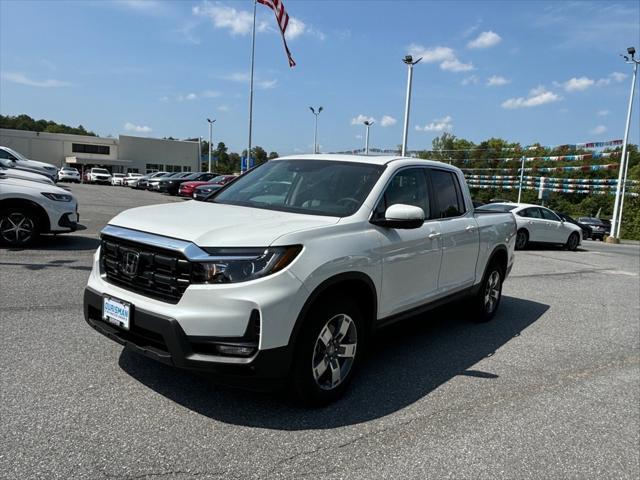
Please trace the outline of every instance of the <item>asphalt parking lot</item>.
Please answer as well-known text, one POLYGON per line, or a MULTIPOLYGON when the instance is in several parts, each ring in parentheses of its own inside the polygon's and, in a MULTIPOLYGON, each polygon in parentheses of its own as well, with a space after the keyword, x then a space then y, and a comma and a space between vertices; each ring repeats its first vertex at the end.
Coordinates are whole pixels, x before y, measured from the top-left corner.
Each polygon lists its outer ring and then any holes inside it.
POLYGON ((579 252, 548 249, 518 252, 514 269, 505 285, 502 307, 493 323, 477 325, 469 321, 461 309, 448 307, 391 327, 376 339, 369 357, 346 398, 324 409, 306 410, 281 394, 259 394, 215 386, 210 380, 188 372, 175 370, 128 352, 91 329, 82 317, 82 295, 100 230, 115 213, 132 206, 184 200, 120 187, 77 185, 69 187, 78 195, 84 232, 47 238, 28 250, 0 250, 0 478, 72 479, 338 478, 359 479, 384 478, 536 478, 639 478, 640 466, 640 245, 615 246, 586 241, 579 252))

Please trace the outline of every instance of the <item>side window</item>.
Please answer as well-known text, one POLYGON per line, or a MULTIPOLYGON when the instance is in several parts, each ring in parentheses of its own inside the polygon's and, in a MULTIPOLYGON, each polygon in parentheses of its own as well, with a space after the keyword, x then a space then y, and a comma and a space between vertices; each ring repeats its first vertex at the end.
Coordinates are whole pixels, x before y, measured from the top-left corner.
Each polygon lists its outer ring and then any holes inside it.
POLYGON ((433 169, 431 172, 431 180, 435 198, 438 205, 437 218, 444 218, 455 217, 465 214, 465 209, 464 202, 460 188, 456 176, 452 173, 448 171, 433 169))
POLYGON ((431 211, 428 198, 425 172, 423 168, 411 168, 402 170, 395 175, 387 187, 383 196, 375 210, 375 216, 382 219, 387 208, 395 204, 402 204, 416 206, 422 208, 426 218, 430 218, 431 211))
POLYGON ((542 208, 540 209, 539 209, 542 213, 543 218, 546 220, 556 221, 556 222, 560 221, 560 220, 556 214, 549 210, 542 208))
POLYGON ((541 220, 542 216, 539 209, 537 208, 528 208, 521 212, 522 213, 521 217, 522 216, 529 218, 537 218, 541 220))

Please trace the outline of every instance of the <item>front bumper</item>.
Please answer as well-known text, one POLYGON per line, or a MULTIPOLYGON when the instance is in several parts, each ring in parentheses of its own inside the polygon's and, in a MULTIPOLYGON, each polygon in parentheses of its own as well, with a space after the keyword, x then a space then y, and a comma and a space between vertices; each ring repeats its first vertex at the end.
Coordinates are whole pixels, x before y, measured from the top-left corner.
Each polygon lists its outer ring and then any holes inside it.
POLYGON ((233 345, 258 343, 249 330, 240 338, 231 339, 215 337, 188 336, 176 319, 134 307, 130 330, 123 330, 102 320, 102 295, 91 288, 86 288, 84 294, 84 318, 90 326, 103 335, 137 353, 174 367, 213 373, 221 382, 241 385, 261 389, 274 387, 286 379, 291 363, 292 352, 289 346, 257 351, 251 357, 228 357, 210 353, 214 344, 222 344, 233 345))

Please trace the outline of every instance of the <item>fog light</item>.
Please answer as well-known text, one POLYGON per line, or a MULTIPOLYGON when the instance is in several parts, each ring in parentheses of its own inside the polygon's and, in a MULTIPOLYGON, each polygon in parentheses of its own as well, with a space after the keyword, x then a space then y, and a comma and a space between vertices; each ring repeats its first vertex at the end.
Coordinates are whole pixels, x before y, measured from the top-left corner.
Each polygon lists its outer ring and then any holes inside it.
POLYGON ((248 357, 253 353, 255 349, 254 347, 244 346, 222 345, 216 345, 216 349, 223 355, 234 356, 239 356, 248 357))

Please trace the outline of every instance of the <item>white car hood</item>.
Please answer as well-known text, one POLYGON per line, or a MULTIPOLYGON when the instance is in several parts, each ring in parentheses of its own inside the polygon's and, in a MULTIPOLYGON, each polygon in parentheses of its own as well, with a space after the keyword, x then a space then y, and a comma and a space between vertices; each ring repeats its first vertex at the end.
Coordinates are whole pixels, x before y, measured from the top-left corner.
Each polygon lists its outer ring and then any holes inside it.
POLYGON ((332 217, 300 214, 206 202, 188 201, 184 202, 141 207, 122 212, 110 221, 111 225, 193 242, 197 245, 204 247, 267 247, 282 235, 337 223, 340 218, 332 217))

